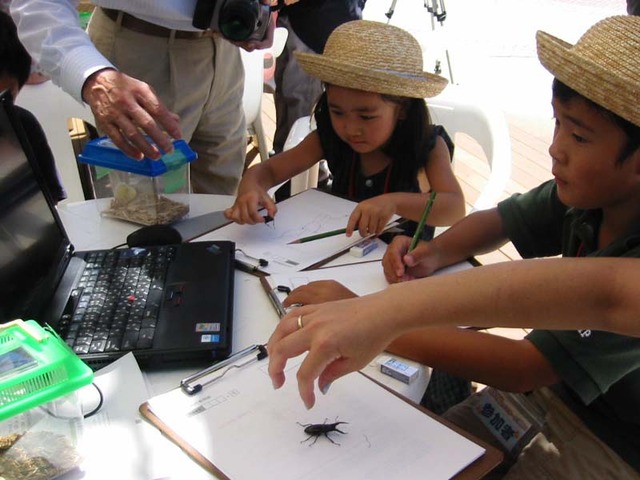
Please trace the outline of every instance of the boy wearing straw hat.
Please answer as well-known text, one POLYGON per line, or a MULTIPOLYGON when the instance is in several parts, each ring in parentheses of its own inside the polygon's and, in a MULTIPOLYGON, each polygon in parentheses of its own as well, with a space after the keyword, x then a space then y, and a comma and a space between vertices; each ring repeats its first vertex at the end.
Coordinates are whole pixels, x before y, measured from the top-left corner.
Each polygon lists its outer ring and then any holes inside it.
POLYGON ((617 16, 596 23, 574 46, 541 31, 537 34, 539 60, 554 76, 552 104, 556 123, 551 149, 553 179, 525 194, 512 196, 493 209, 473 213, 432 241, 424 242, 408 254, 409 238, 396 236, 383 259, 386 277, 392 282, 423 276, 511 240, 524 258, 557 256, 577 258, 517 261, 454 275, 414 280, 362 298, 300 307, 283 318, 269 342, 271 378, 277 388, 284 382, 283 368, 287 358, 310 350, 298 373, 299 391, 308 408, 314 404, 313 379, 324 393, 335 379, 364 365, 384 348, 457 375, 489 385, 444 415, 469 432, 503 449, 507 459, 496 476, 511 479, 569 479, 640 478, 640 339, 619 333, 638 332, 628 308, 619 309, 620 296, 600 293, 598 278, 580 278, 581 267, 612 282, 631 281, 615 272, 612 266, 629 265, 608 257, 640 258, 640 17, 617 16), (457 324, 481 326, 540 326, 521 341, 468 329, 450 328, 457 324), (527 285, 529 292, 518 291, 517 281, 527 285))
POLYGON ((328 38, 323 54, 297 52, 298 62, 308 74, 320 79, 326 85, 314 111, 317 128, 295 147, 249 169, 242 178, 235 204, 224 213, 235 222, 252 224, 265 222, 258 210, 263 206, 270 217, 276 217, 277 207, 267 192, 269 188, 287 180, 325 158, 333 175, 331 191, 359 202, 346 226, 348 236, 356 229, 364 236, 373 233, 380 233, 393 214, 415 221, 419 220, 430 191, 437 192, 438 199, 429 217, 431 226, 449 225, 463 217, 465 210, 463 194, 451 166, 451 153, 443 128, 431 124, 424 99, 439 94, 447 84, 446 78, 423 71, 421 48, 416 39, 400 28, 377 22, 355 20, 338 26, 328 38), (426 177, 426 187, 421 188, 418 178, 422 171, 426 177))

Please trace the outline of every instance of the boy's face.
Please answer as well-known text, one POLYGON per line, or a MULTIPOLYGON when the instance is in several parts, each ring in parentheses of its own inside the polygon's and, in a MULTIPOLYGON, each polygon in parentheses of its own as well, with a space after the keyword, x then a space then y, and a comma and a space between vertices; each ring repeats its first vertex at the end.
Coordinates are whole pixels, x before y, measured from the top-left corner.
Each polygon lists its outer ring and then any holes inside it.
POLYGON ((563 103, 554 98, 552 104, 556 121, 553 140, 549 152, 552 158, 552 173, 555 178, 560 200, 566 205, 582 209, 615 208, 636 202, 640 191, 640 176, 638 169, 640 153, 636 152, 623 163, 616 163, 628 139, 622 129, 580 97, 575 97, 563 103))
POLYGON ((384 146, 390 139, 403 108, 395 103, 385 100, 380 94, 351 89, 327 84, 327 94, 331 123, 337 135, 355 151, 362 154, 371 152, 384 146))

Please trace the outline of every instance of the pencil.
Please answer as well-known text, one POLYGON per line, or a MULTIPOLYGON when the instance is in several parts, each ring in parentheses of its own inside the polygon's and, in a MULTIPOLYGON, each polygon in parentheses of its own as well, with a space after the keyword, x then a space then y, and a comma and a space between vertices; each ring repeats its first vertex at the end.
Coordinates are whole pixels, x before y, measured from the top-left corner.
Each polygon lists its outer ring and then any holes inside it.
POLYGON ((436 192, 432 191, 426 205, 413 237, 408 251, 411 252, 417 245, 419 241, 423 234, 426 219, 433 205, 434 201, 436 197, 436 192))
POLYGON ((333 230, 300 238, 296 240, 290 242, 287 244, 297 244, 304 243, 316 240, 330 237, 346 233, 346 227, 341 229, 333 230))

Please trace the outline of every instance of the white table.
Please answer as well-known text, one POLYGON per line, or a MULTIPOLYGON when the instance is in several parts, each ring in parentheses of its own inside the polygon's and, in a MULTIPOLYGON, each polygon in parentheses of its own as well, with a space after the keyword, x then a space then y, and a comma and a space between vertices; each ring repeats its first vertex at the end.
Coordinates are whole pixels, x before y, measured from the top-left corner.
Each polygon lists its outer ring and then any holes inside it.
MULTIPOLYGON (((233 352, 238 351, 252 344, 265 343, 278 322, 278 317, 261 286, 258 278, 236 270, 235 281, 233 352)), ((78 250, 109 248, 125 243, 127 235, 139 228, 139 225, 99 215, 101 203, 109 199, 99 199, 58 206, 58 211, 73 245, 78 250)), ((374 378, 415 402, 419 402, 428 382, 428 369, 414 362, 407 362, 422 369, 419 379, 408 385, 380 373, 379 361, 388 356, 382 355, 363 372, 374 378)), ((226 208, 233 204, 234 196, 193 194, 190 203, 190 216, 196 216, 226 208)), ((178 381, 193 370, 174 369, 160 372, 144 372, 154 395, 178 386, 178 381)), ((355 261, 354 257, 346 255, 345 261, 355 261)))
MULTIPOLYGON (((257 277, 236 270, 235 283, 233 345, 234 353, 250 345, 265 343, 278 322, 278 317, 257 277)), ((111 248, 126 242, 126 237, 141 226, 100 215, 101 203, 109 200, 101 199, 82 202, 59 205, 58 211, 72 242, 77 250, 81 250, 111 248)), ((429 369, 415 362, 405 361, 411 365, 417 367, 421 370, 419 378, 409 386, 380 372, 380 363, 389 356, 382 354, 362 371, 416 403, 420 401, 429 380, 429 369)), ((148 389, 151 396, 160 394, 177 387, 182 379, 194 372, 193 369, 173 368, 169 369, 143 372, 148 389)), ((190 216, 196 216, 226 208, 233 203, 234 197, 221 195, 194 195, 190 199, 190 216)), ((176 478, 210 479, 214 478, 171 444, 162 446, 175 460, 179 474, 176 478)), ((333 263, 346 263, 359 261, 354 257, 346 255, 333 263)), ((148 442, 143 442, 142 449, 148 451, 150 447, 148 442)), ((144 475, 135 478, 149 478, 147 468, 144 475)))

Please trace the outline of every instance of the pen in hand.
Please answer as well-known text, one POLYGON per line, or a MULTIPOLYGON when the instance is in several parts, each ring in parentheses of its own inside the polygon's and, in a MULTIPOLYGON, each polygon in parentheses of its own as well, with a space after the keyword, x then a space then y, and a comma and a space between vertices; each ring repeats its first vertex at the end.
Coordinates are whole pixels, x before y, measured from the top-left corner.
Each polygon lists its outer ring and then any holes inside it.
POLYGON ((437 192, 432 191, 427 202, 421 218, 419 222, 409 247, 408 252, 411 252, 417 245, 423 234, 424 229, 426 220, 431 210, 436 197, 437 192))

